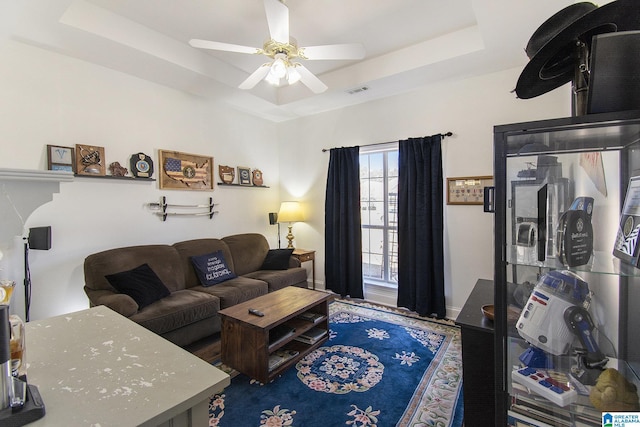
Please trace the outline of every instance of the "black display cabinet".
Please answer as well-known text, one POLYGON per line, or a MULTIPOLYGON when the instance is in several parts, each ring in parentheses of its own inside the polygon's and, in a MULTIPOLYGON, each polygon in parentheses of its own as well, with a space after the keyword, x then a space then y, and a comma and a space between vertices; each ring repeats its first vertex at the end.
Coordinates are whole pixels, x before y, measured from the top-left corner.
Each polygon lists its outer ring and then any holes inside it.
POLYGON ((495 359, 496 425, 571 425, 600 426, 603 412, 613 411, 611 404, 602 405, 595 384, 604 369, 612 368, 629 383, 639 386, 640 366, 640 319, 636 305, 640 302, 640 270, 637 266, 640 224, 640 177, 640 139, 640 110, 494 126, 495 230, 495 359))

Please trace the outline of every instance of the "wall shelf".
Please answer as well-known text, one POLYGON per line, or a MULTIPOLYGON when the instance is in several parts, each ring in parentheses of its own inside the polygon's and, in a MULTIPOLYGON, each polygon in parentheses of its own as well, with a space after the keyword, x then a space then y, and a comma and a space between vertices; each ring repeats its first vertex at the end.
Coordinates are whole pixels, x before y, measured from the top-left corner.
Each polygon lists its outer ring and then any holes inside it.
POLYGON ((0 171, 0 180, 25 181, 47 181, 56 182, 73 181, 73 174, 68 172, 56 171, 26 170, 20 169, 2 169, 0 171))
POLYGON ((258 188, 270 188, 269 186, 261 185, 249 185, 233 184, 235 183, 230 184, 222 183, 223 182, 218 182, 218 185, 222 187, 233 187, 258 188))
POLYGON ((147 178, 128 176, 124 176, 102 175, 92 175, 74 174, 73 177, 84 178, 90 178, 94 179, 97 178, 101 179, 124 180, 131 181, 152 182, 157 180, 154 178, 147 178))

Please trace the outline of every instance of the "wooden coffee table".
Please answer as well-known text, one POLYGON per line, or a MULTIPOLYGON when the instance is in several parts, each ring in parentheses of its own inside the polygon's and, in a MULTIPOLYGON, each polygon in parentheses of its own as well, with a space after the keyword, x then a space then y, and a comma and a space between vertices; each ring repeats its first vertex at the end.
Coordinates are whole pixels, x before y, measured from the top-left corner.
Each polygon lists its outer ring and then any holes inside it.
POLYGON ((328 302, 335 296, 324 292, 295 287, 288 287, 233 306, 220 311, 222 323, 221 342, 221 357, 223 363, 263 383, 269 382, 310 352, 317 348, 328 339, 329 326, 328 317, 328 302), (270 357, 272 366, 283 352, 287 355, 277 366, 270 368, 270 357), (265 314, 261 317, 249 313, 249 309, 255 309, 265 314), (305 341, 305 336, 313 333, 318 338, 305 341), (282 336, 282 330, 290 332, 282 336))

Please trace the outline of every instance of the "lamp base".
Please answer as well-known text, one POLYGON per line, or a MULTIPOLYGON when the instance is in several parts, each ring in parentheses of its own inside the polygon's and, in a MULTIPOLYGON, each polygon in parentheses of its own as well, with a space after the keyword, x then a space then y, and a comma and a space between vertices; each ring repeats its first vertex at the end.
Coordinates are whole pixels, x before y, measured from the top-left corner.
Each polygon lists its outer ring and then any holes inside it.
POLYGON ((294 237, 294 236, 292 233, 292 225, 289 225, 288 228, 288 233, 286 237, 288 240, 288 244, 287 249, 294 249, 293 243, 294 237))

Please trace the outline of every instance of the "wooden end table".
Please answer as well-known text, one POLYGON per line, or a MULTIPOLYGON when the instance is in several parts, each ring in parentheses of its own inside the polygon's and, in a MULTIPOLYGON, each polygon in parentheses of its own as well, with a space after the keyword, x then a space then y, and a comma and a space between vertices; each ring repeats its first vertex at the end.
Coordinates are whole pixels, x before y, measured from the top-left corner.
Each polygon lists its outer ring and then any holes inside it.
POLYGON ((233 306, 220 311, 222 323, 221 340, 221 358, 223 363, 265 384, 272 380, 307 354, 317 348, 329 338, 328 303, 334 296, 328 293, 291 286, 233 306), (285 350, 296 354, 274 368, 269 368, 269 359, 279 351, 285 350), (313 329, 327 332, 312 343, 299 341, 305 333, 313 329), (287 326, 291 331, 289 335, 276 340, 276 333, 287 326), (261 311, 265 315, 261 317, 249 313, 249 308, 261 311), (306 314, 315 317, 315 322, 301 318, 306 314))
POLYGON ((315 271, 315 250, 311 250, 299 249, 298 248, 293 251, 292 255, 296 258, 302 263, 309 261, 313 262, 312 263, 312 289, 316 290, 315 271))

